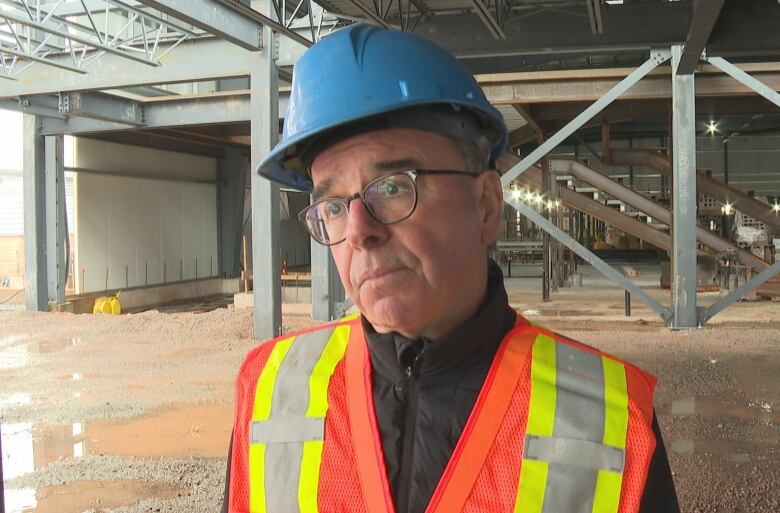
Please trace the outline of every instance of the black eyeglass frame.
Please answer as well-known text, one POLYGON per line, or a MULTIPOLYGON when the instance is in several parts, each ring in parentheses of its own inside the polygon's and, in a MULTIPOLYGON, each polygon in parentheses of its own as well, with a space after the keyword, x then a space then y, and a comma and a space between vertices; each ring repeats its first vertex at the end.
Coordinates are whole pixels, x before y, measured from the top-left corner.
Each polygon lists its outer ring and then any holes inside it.
POLYGON ((327 201, 331 202, 336 201, 343 203, 348 213, 351 202, 359 198, 372 218, 383 225, 391 225, 399 223, 409 218, 415 212, 419 198, 418 188, 416 183, 419 176, 433 175, 457 175, 475 178, 482 174, 484 171, 476 173, 466 171, 452 170, 422 169, 411 169, 380 176, 366 184, 361 192, 343 198, 333 197, 320 199, 301 210, 298 215, 299 221, 312 238, 317 243, 327 246, 332 246, 338 244, 346 240, 346 236, 335 242, 323 242, 316 237, 309 228, 306 220, 306 216, 308 212, 321 203, 327 201), (413 185, 414 201, 413 205, 408 214, 397 220, 390 222, 384 222, 376 217, 371 206, 366 202, 365 197, 366 191, 373 185, 378 182, 394 176, 405 175, 411 179, 413 185))

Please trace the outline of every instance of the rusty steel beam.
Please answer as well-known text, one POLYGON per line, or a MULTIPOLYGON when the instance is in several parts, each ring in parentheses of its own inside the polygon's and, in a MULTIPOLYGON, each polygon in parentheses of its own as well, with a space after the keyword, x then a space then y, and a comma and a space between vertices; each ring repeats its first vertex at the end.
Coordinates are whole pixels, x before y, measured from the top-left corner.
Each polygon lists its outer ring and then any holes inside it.
MULTIPOLYGON (((772 213, 771 206, 752 197, 747 194, 708 176, 703 170, 697 170, 697 190, 721 202, 730 204, 737 210, 749 216, 759 220, 772 227, 775 233, 780 233, 780 217, 772 213)), ((671 178, 672 174, 671 166, 668 160, 656 151, 643 149, 613 149, 612 156, 612 165, 641 166, 646 166, 671 178)))
MULTIPOLYGON (((555 170, 569 172, 578 179, 595 187, 607 194, 625 203, 633 206, 641 211, 671 227, 673 223, 670 211, 639 193, 617 182, 595 170, 573 159, 556 159, 551 161, 551 168, 555 170)), ((717 252, 736 251, 739 259, 742 264, 761 270, 765 269, 769 264, 751 253, 740 249, 729 241, 700 227, 696 227, 697 241, 717 252)))
MULTIPOLYGON (((580 211, 605 222, 625 232, 635 236, 662 250, 669 251, 671 247, 671 239, 669 235, 645 223, 601 203, 589 198, 566 187, 560 187, 560 200, 566 207, 580 211)), ((541 190, 542 186, 542 170, 537 166, 533 166, 517 178, 516 182, 526 187, 541 190)), ((520 158, 506 151, 496 163, 500 172, 506 172, 519 162, 520 158)))

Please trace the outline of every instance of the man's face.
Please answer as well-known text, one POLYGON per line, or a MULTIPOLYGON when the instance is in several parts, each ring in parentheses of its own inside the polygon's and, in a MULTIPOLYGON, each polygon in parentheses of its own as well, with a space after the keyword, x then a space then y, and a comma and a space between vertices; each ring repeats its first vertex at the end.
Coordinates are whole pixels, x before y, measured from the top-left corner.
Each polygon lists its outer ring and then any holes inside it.
MULTIPOLYGON (((445 175, 424 175, 417 178, 418 204, 412 216, 398 224, 384 225, 371 218, 361 200, 351 202, 345 242, 330 247, 346 292, 379 333, 395 331, 411 338, 422 337, 437 340, 475 313, 484 296, 486 284, 486 248, 496 240, 502 200, 500 181, 495 173, 484 173, 476 177, 445 175)), ((366 184, 377 177, 411 169, 427 169, 469 171, 454 141, 438 134, 411 129, 393 128, 361 134, 335 144, 319 154, 313 163, 314 200, 332 197, 346 197, 363 190, 366 184)))

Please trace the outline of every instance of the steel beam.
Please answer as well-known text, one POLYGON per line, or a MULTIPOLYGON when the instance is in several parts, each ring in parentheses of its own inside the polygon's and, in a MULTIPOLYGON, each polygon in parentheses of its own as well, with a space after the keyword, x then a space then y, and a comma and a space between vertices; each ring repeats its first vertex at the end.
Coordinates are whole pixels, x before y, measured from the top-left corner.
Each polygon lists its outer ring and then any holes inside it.
MULTIPOLYGON (((225 93, 217 93, 206 96, 184 97, 169 97, 139 102, 143 108, 144 129, 165 128, 212 124, 219 124, 249 122, 251 118, 250 94, 248 90, 225 93)), ((43 121, 42 133, 47 135, 56 134, 68 134, 73 135, 127 130, 137 128, 133 125, 83 117, 71 117, 67 119, 47 119, 43 121)), ((278 113, 286 110, 289 92, 278 93, 278 113)), ((122 104, 120 98, 118 105, 122 104)))
POLYGON ((37 116, 23 115, 23 178, 25 253, 25 281, 26 309, 32 311, 46 311, 48 307, 47 274, 46 243, 46 198, 45 175, 45 148, 44 137, 39 134, 39 122, 37 116))
POLYGON ((91 38, 82 36, 67 30, 61 30, 57 28, 17 16, 6 11, 0 11, 0 19, 3 19, 26 26, 44 33, 51 34, 64 39, 68 39, 121 57, 130 60, 149 66, 159 66, 159 64, 125 51, 121 50, 116 47, 104 44, 91 38))
POLYGON ((591 30, 592 34, 604 34, 604 29, 602 15, 601 4, 600 0, 586 0, 591 30))
POLYGON ((696 173, 696 134, 694 74, 684 75, 677 73, 682 55, 682 46, 676 44, 672 49, 672 79, 673 101, 672 109, 673 167, 673 215, 672 232, 673 242, 672 263, 673 279, 672 284, 674 317, 672 327, 676 329, 696 328, 698 324, 698 315, 696 306, 697 280, 697 268, 696 247, 692 242, 696 240, 697 215, 696 173))
POLYGON ((250 171, 248 159, 244 153, 237 149, 227 148, 224 156, 218 163, 218 190, 217 194, 218 214, 218 268, 220 277, 232 278, 239 277, 241 268, 241 241, 243 234, 243 222, 247 177, 250 171))
MULTIPOLYGON (((27 70, 21 80, 0 82, 0 98, 11 98, 21 96, 47 94, 56 94, 60 92, 126 88, 130 87, 185 82, 193 82, 225 78, 246 77, 249 72, 249 53, 233 44, 209 37, 183 42, 168 52, 162 60, 165 65, 157 67, 146 66, 115 55, 104 55, 100 60, 100 72, 84 76, 49 67, 33 67, 27 70)), ((70 54, 49 59, 67 63, 71 60, 70 54)), ((159 46, 159 53, 167 51, 174 43, 166 43, 159 46)))
POLYGON ((262 25, 256 21, 251 19, 234 9, 210 0, 139 0, 142 4, 160 11, 176 19, 182 20, 205 31, 218 36, 249 51, 257 50, 260 46, 260 36, 262 32, 262 25))
MULTIPOLYGON (((649 225, 584 195, 576 192, 566 187, 560 187, 560 198, 563 205, 587 214, 635 236, 660 249, 667 251, 671 251, 671 239, 669 235, 649 225)), ((542 186, 542 170, 534 165, 516 180, 518 184, 536 190, 540 190, 542 186)), ((521 159, 506 151, 497 161, 497 167, 502 172, 509 169, 521 159)))
POLYGON ((311 264, 312 318, 316 320, 329 321, 338 318, 341 314, 339 304, 344 301, 344 289, 342 284, 329 247, 311 241, 311 264))
POLYGON ((430 16, 419 23, 414 32, 433 41, 463 59, 477 59, 513 56, 528 56, 546 54, 586 54, 603 52, 616 53, 630 50, 640 52, 656 48, 667 47, 676 42, 684 41, 690 24, 690 6, 685 2, 644 2, 632 1, 618 7, 602 10, 602 24, 610 28, 602 34, 592 34, 589 23, 580 16, 562 15, 558 9, 550 9, 522 18, 514 18, 503 27, 506 39, 501 40, 485 37, 483 22, 472 14, 455 14, 444 16, 430 16))
POLYGON ((672 312, 630 280, 614 269, 589 250, 580 244, 563 231, 548 220, 531 207, 519 200, 513 198, 511 192, 504 191, 504 201, 517 210, 541 229, 548 233, 554 238, 573 251, 600 272, 609 278, 621 287, 644 302, 663 319, 668 322, 672 317, 672 312))
MULTIPOLYGON (((313 43, 293 30, 289 29, 274 19, 252 7, 247 6, 235 0, 216 0, 216 2, 221 4, 226 7, 237 11, 251 19, 256 21, 269 28, 306 47, 310 47, 313 43)), ((273 46, 269 46, 271 49, 273 46)))
MULTIPOLYGON (((263 50, 251 53, 250 63, 251 73, 250 83, 251 97, 251 131, 252 137, 251 160, 252 236, 252 265, 254 292, 254 335, 258 340, 279 336, 281 331, 281 271, 280 198, 278 185, 262 177, 255 171, 259 163, 277 142, 279 132, 278 99, 278 73, 271 49, 273 48, 273 33, 267 26, 263 31, 263 50)), ((273 11, 270 4, 271 0, 252 0, 252 7, 267 16, 273 11)))
POLYGON ((393 28, 390 24, 370 8, 362 3, 360 0, 344 0, 365 15, 369 20, 376 24, 389 29, 393 28))
POLYGON ((736 289, 706 308, 699 310, 699 324, 703 325, 721 311, 735 302, 744 297, 749 293, 762 285, 780 273, 780 262, 779 260, 756 275, 751 279, 736 289))
POLYGON ((502 177, 502 184, 505 186, 565 140, 607 106, 651 71, 670 57, 668 51, 654 50, 647 61, 635 70, 599 99, 555 134, 538 147, 502 177))
POLYGON ((693 8, 693 16, 685 43, 684 48, 677 71, 678 74, 689 74, 693 73, 701 57, 708 40, 722 9, 725 0, 695 0, 693 8))
MULTIPOLYGON (((662 206, 639 193, 619 183, 578 161, 569 159, 556 159, 552 161, 553 171, 569 173, 576 178, 597 188, 601 191, 637 209, 671 227, 673 226, 673 213, 662 206)), ((703 228, 696 226, 695 231, 695 237, 688 240, 698 240, 704 245, 717 252, 735 251, 742 264, 759 269, 764 269, 768 264, 748 251, 742 250, 731 242, 703 228)))
MULTIPOLYGON (((504 105, 520 103, 548 106, 576 102, 592 102, 603 96, 635 69, 629 68, 575 70, 508 73, 478 75, 477 79, 490 102, 496 105, 504 105)), ((754 90, 723 75, 721 70, 713 65, 701 65, 696 74, 696 94, 699 101, 712 97, 750 96, 754 90)), ((621 96, 621 100, 660 100, 671 99, 670 69, 659 67, 621 96)), ((738 68, 766 84, 769 89, 780 89, 780 66, 776 63, 741 63, 738 68)))
POLYGON ((42 97, 22 97, 12 100, 0 100, 0 109, 8 110, 45 117, 63 120, 68 117, 59 111, 58 100, 54 97, 40 96, 42 97))
POLYGON ((495 39, 506 40, 506 35, 503 30, 503 29, 490 12, 488 8, 482 0, 471 0, 472 5, 477 15, 495 39))
MULTIPOLYGON (((699 193, 705 194, 721 202, 732 204, 735 209, 763 222, 772 227, 776 233, 780 233, 780 217, 773 213, 769 205, 750 196, 743 192, 709 176, 702 170, 697 170, 696 179, 697 189, 699 193)), ((644 166, 659 172, 668 177, 672 177, 672 164, 664 157, 654 150, 612 148, 612 164, 619 166, 644 166)))
MULTIPOLYGON (((29 53, 12 49, 5 46, 0 46, 0 54, 6 54, 22 58, 26 60, 43 64, 67 71, 77 73, 82 75, 87 73, 86 71, 65 63, 44 57, 33 55, 29 53)), ((14 78, 7 75, 5 76, 9 78, 14 78)))
POLYGON ((46 230, 46 248, 48 303, 61 304, 65 302, 65 294, 68 245, 66 241, 67 234, 64 173, 64 136, 48 136, 44 138, 45 208, 46 230))
POLYGON ((64 115, 83 117, 135 126, 145 126, 144 106, 139 102, 102 93, 95 93, 66 92, 59 95, 59 109, 64 115))

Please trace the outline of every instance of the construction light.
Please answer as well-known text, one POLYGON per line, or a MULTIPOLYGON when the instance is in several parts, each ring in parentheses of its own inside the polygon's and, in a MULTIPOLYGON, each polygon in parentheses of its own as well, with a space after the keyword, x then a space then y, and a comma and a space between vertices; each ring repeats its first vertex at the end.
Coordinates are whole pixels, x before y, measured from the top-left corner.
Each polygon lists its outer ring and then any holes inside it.
POLYGON ((772 211, 777 214, 778 213, 780 213, 780 203, 779 205, 776 201, 772 207, 772 211))
POLYGON ((554 204, 556 208, 560 207, 561 203, 560 200, 556 200, 554 203, 554 204))
POLYGON ((520 190, 516 188, 514 190, 513 188, 512 195, 513 199, 517 200, 521 198, 522 194, 521 190, 520 190))
POLYGON ((712 135, 713 135, 718 132, 718 123, 717 123, 712 120, 707 124, 707 134, 712 135))
POLYGON ((721 212, 726 215, 730 215, 733 214, 734 210, 732 204, 728 203, 725 203, 721 208, 721 212))
POLYGON ((549 199, 546 203, 546 208, 548 211, 552 210, 554 203, 550 200, 549 199))
POLYGON ((525 193, 525 200, 528 202, 534 201, 535 195, 533 192, 529 191, 525 193))
POLYGON ((537 205, 542 205, 543 201, 543 197, 541 194, 537 194, 534 200, 537 205))

